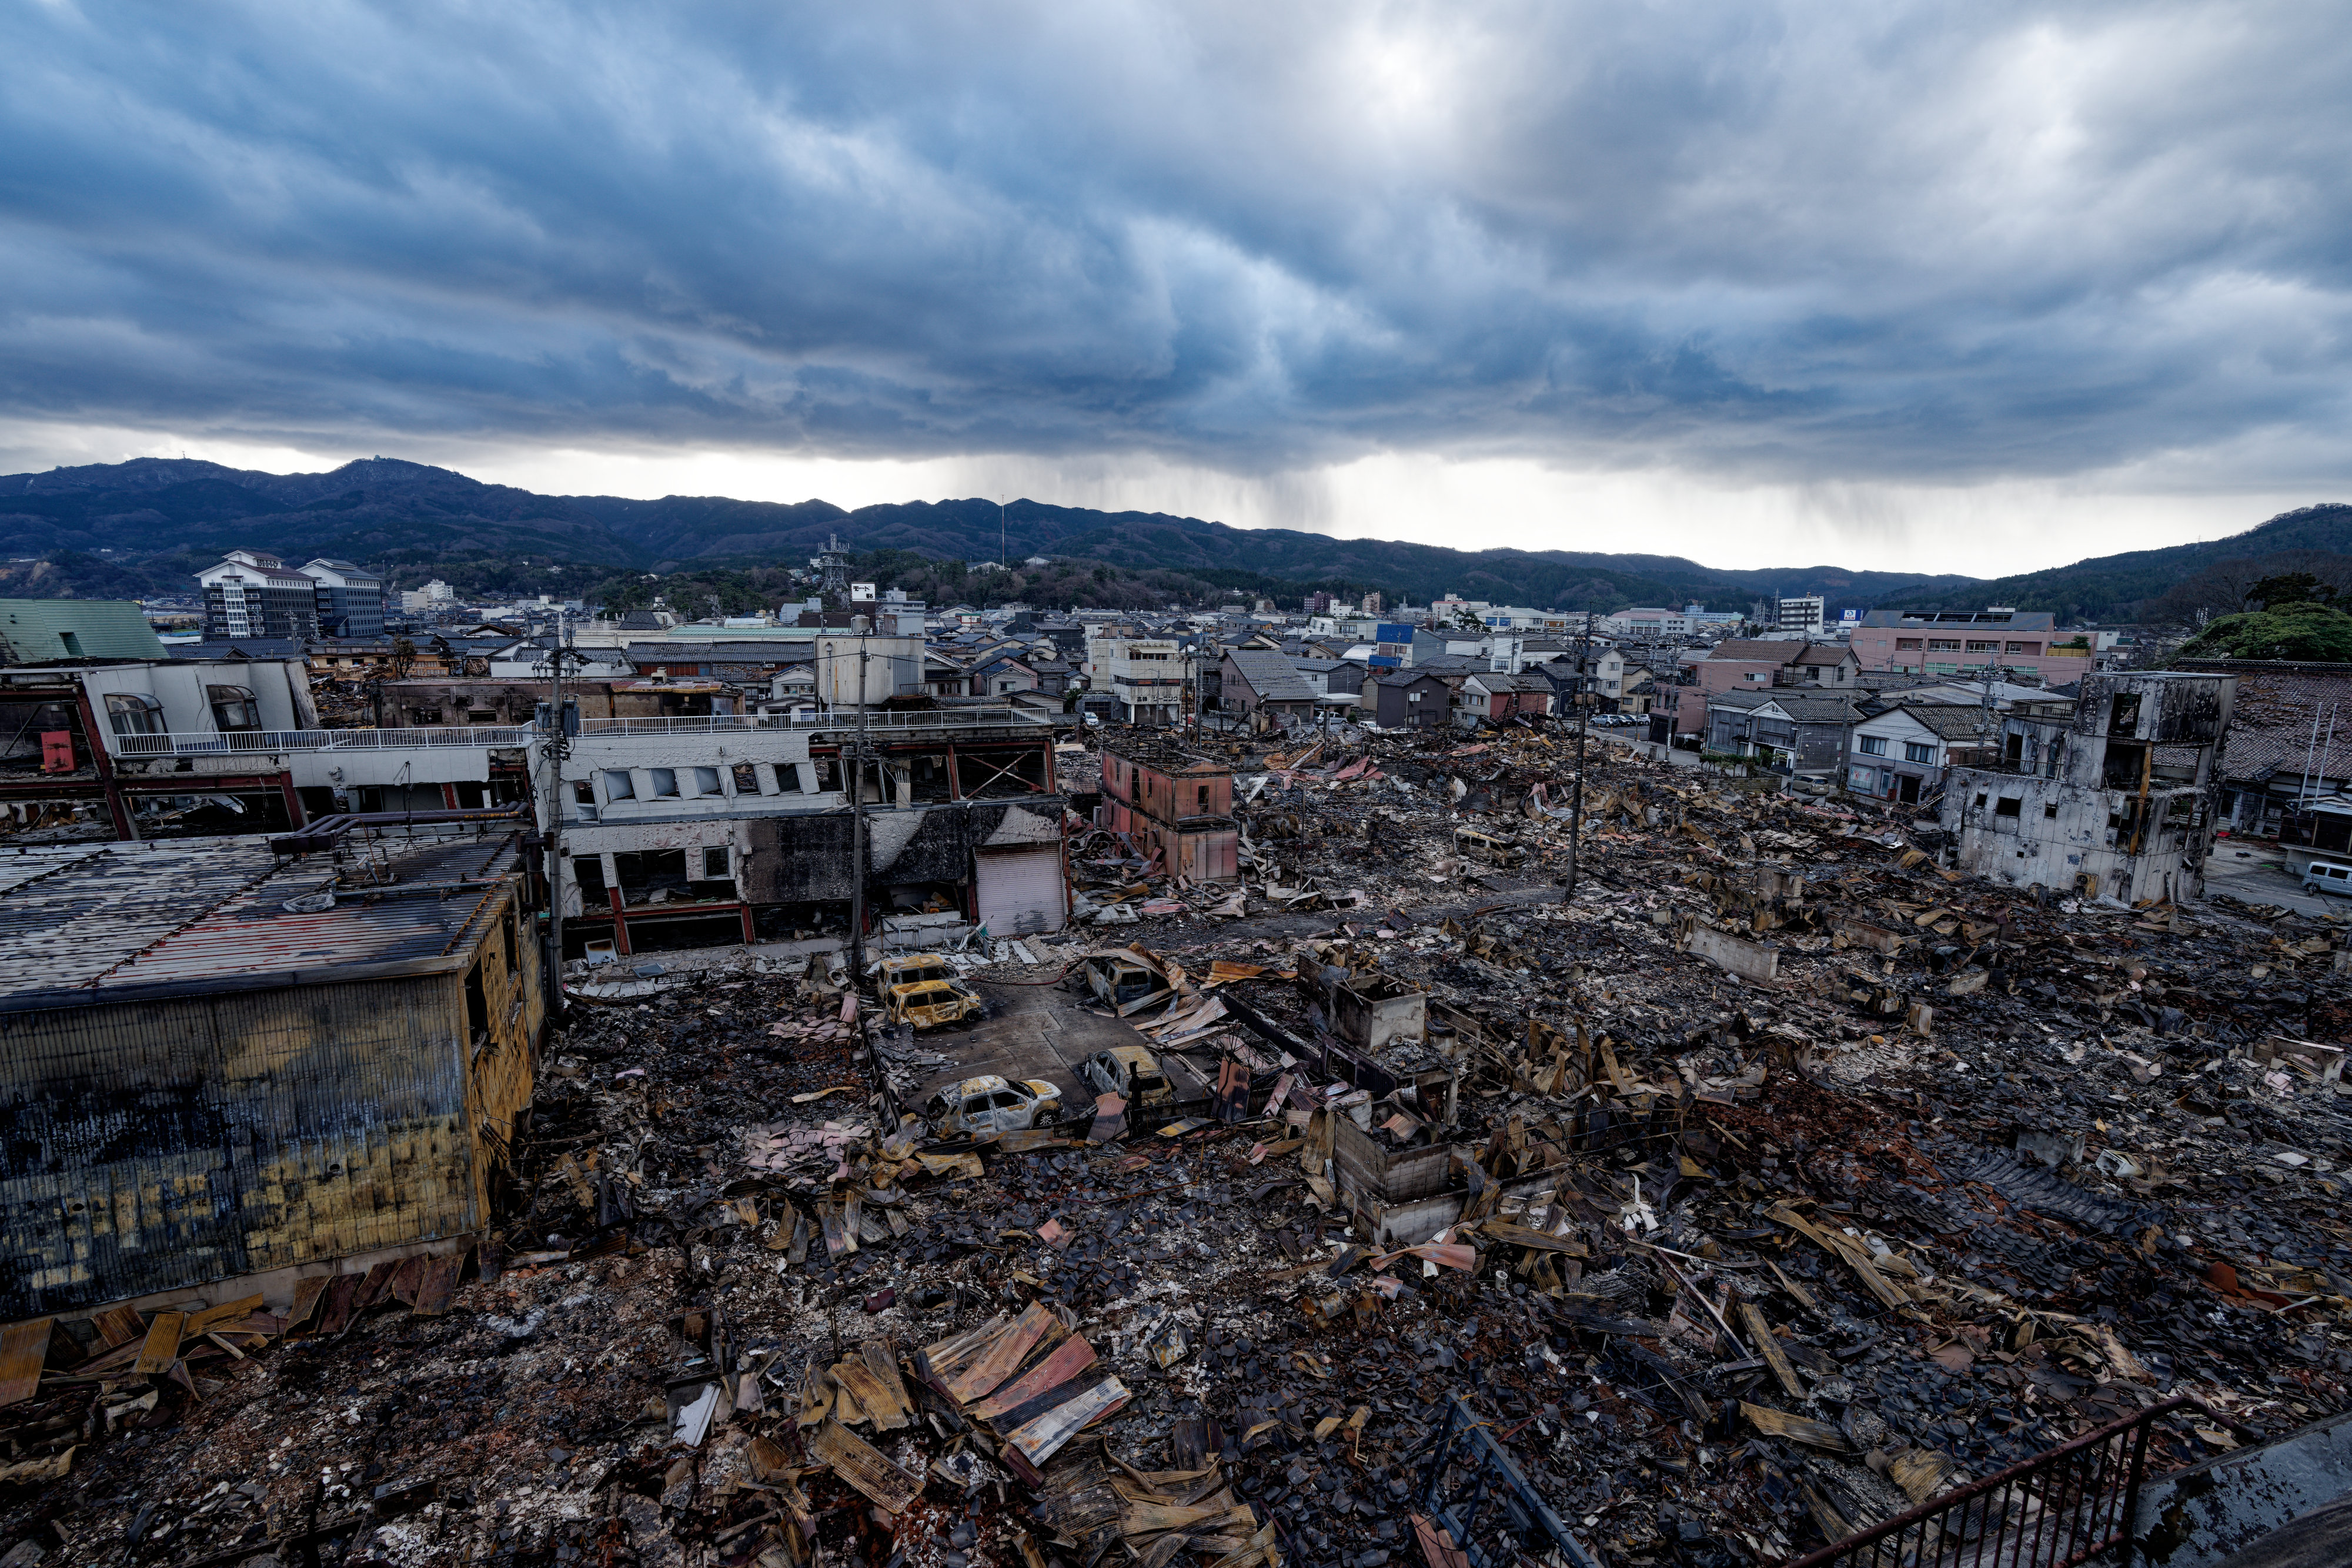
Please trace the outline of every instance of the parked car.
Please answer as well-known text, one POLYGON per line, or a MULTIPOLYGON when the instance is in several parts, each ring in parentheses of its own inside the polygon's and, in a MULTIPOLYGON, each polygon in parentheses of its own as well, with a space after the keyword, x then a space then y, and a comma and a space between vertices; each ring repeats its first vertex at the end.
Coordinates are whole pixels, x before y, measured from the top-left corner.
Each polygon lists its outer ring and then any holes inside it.
POLYGON ((950 979, 929 979, 891 986, 886 990, 885 1017, 890 1023, 907 1023, 919 1031, 960 1023, 981 1017, 985 1010, 982 999, 961 982, 950 979))
POLYGON ((978 1136, 1030 1129, 1057 1121, 1062 1110, 1061 1091, 1055 1085, 1041 1079, 1014 1082, 994 1074, 971 1077, 940 1092, 926 1103, 923 1111, 942 1137, 978 1136))
POLYGON ((2352 895, 2352 864, 2313 858, 2306 866, 2302 887, 2305 894, 2326 894, 2352 895))
POLYGON ((1174 1089, 1151 1051, 1141 1046, 1127 1046, 1098 1052, 1082 1061, 1077 1071, 1082 1080, 1100 1093, 1118 1093, 1130 1106, 1162 1107, 1174 1103, 1174 1089))

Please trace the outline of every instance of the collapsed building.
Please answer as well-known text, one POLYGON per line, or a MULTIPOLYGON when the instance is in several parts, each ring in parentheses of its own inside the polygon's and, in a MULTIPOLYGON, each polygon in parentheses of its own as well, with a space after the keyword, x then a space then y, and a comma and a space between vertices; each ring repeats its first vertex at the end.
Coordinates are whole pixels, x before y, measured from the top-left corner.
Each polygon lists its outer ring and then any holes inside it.
POLYGON ((11 1318, 160 1297, 230 1300, 456 1246, 490 1223, 495 1188, 530 1102, 546 996, 514 834, 291 855, 256 837, 27 849, 0 858, 0 1039, 5 1041, 9 1163, 0 1190, 7 1256, 0 1299, 11 1318))
MULTIPOLYGON (((2352 1428, 2352 1239, 2344 1235, 2346 922, 2167 889, 2012 884, 1946 864, 1949 833, 1892 801, 1812 799, 1522 727, 1483 737, 1339 735, 1300 750, 1108 736, 1101 800, 1233 832, 1235 880, 1188 877, 1139 816, 1078 834, 1069 859, 1097 930, 988 935, 926 960, 979 1002, 973 1018, 917 1033, 870 979, 779 942, 640 970, 625 995, 578 977, 549 1032, 512 1163, 446 1285, 370 1266, 337 1294, 267 1285, 255 1304, 171 1294, 11 1325, 0 1547, 24 1562, 755 1564, 1379 1568, 1513 1562, 1763 1568, 1839 1549, 1887 1561, 2040 1561, 2051 1520, 2173 1568, 2318 1503, 2352 1428)), ((743 817, 882 819, 1084 799, 1094 756, 1054 751, 977 784, 961 737, 946 797, 925 801, 951 718, 897 736, 876 710, 862 739, 840 718, 581 732, 564 766, 566 854, 593 831, 703 832, 743 817)), ((2137 687, 2143 706, 2020 736, 2011 783, 2057 784, 2077 752, 2100 751, 2086 792, 2132 757, 2158 798, 2214 696, 2137 687)))
POLYGON ((2235 683, 2232 676, 2170 673, 2086 677, 2071 715, 2057 711, 2057 705, 2032 705, 2002 719, 2000 759, 1948 770, 1941 821, 1954 839, 1958 866, 2001 883, 2131 901, 2148 897, 2166 903, 2197 894, 2216 826, 2214 798, 2235 683))
POLYGON ((1060 930, 1069 913, 1062 841, 1066 800, 1057 787, 1053 727, 1007 706, 976 705, 806 715, 766 714, 668 719, 582 720, 561 761, 558 805, 566 956, 618 955, 847 932, 861 894, 874 926, 893 915, 948 914, 1007 936, 1060 930))

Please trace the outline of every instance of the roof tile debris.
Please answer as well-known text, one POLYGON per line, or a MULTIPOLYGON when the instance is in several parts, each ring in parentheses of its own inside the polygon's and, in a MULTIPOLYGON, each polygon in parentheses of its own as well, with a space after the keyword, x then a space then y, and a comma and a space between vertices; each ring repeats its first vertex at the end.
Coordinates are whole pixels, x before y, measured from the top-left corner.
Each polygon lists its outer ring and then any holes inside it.
MULTIPOLYGON (((1072 844, 1087 926, 943 955, 992 1010, 965 1030, 897 1034, 827 962, 761 952, 656 956, 557 1027, 500 1224, 432 1271, 396 1265, 193 1320, 177 1302, 52 1325, 6 1356, 11 1479, 0 1537, 68 1560, 235 1561, 756 1563, 1379 1564, 1452 1557, 1434 1500, 1471 1484, 1523 1488, 1514 1511, 1489 1510, 1482 1552, 1548 1517, 1600 1562, 1778 1563, 2177 1394, 2200 1402, 2155 1416, 2147 1463, 2166 1472, 2345 1409, 2352 1363, 2352 1251, 2345 1229, 2342 924, 2216 900, 2191 908, 2045 900, 1958 876, 1905 814, 1746 789, 1608 745, 1524 731, 1475 743, 1342 733, 1287 752, 1232 747, 1244 881, 1181 887, 1103 833, 1072 844), (1054 1084, 1061 1119, 943 1140, 926 1108, 979 1073, 1054 1084), (1089 951, 1143 966, 1150 1000, 1121 1020, 1086 986, 1089 951), (1111 1038, 1154 1052, 1167 1082, 1104 1090, 1081 1071, 1111 1038)), ((232 861, 186 904, 211 930, 278 894, 233 887, 232 861)), ((163 925, 162 908, 73 969, 84 977, 163 925)), ((26 864, 0 907, 43 886, 26 864)))

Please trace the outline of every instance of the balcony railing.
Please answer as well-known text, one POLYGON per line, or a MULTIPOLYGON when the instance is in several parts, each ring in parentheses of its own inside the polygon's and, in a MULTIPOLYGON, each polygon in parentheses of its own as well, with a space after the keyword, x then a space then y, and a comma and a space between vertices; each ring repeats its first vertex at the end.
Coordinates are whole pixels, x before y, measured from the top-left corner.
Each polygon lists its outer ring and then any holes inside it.
MULTIPOLYGON (((105 734, 111 755, 125 758, 451 747, 515 747, 530 745, 536 725, 494 727, 420 727, 381 728, 105 734)), ((799 716, 787 713, 583 719, 581 733, 593 736, 686 735, 811 730, 845 731, 858 727, 856 710, 814 710, 799 716)), ((869 734, 880 736, 967 728, 1050 728, 1048 718, 994 706, 869 713, 865 725, 869 734)))
POLYGON ((175 758, 226 755, 455 747, 513 747, 528 744, 533 726, 501 727, 327 729, 285 731, 177 732, 155 734, 106 734, 110 753, 120 758, 175 758))
MULTIPOLYGON (((849 731, 859 727, 856 711, 814 710, 802 715, 781 713, 583 719, 580 731, 590 736, 720 734, 802 730, 849 731)), ((1017 713, 1009 706, 929 710, 885 710, 869 713, 864 725, 869 736, 980 727, 1050 728, 1050 721, 1043 716, 1017 713)))

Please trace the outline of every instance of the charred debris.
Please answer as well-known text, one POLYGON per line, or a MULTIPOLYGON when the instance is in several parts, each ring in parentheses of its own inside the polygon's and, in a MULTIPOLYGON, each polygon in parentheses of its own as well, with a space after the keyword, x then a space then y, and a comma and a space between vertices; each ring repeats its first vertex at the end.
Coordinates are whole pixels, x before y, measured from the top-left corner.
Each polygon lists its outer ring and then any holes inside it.
POLYGON ((1086 925, 948 956, 991 1016, 961 1029, 895 1030, 838 959, 685 969, 643 997, 570 1006, 552 1031, 496 1228, 451 1263, 390 1266, 273 1300, 17 1324, 5 1343, 4 1563, 359 1563, 1346 1564, 1464 1561, 1439 1519, 1447 1494, 1486 1488, 1481 1561, 1776 1563, 2177 1393, 2204 1408, 2158 1428, 2149 1463, 2168 1469, 2345 1409, 2352 1351, 2341 1041, 2351 1036, 2340 926, 2266 908, 2084 902, 1961 877, 1929 823, 1708 779, 1595 744, 1579 780, 1570 741, 1515 732, 1466 747, 1379 737, 1276 755, 1231 753, 1241 881, 1183 885, 1130 838, 1074 824, 1069 860, 1086 925), (920 1114, 934 1094, 980 1073, 1056 1082, 1059 1119, 946 1140, 920 1114), (1074 1009, 1155 1055, 1168 1092, 1130 1105, 1056 1057, 1055 1018, 1074 1009), (1086 956, 1114 952, 1148 977, 1133 1001, 1096 994, 1086 956))

